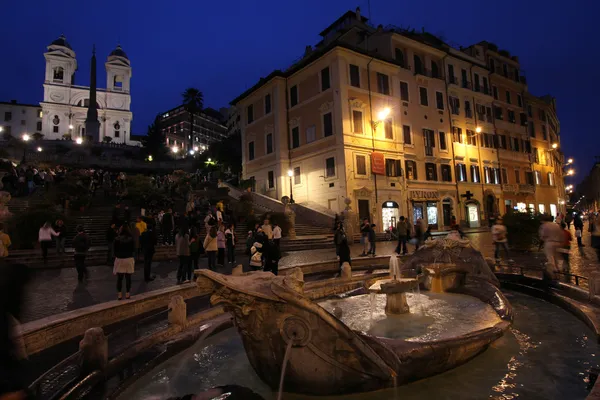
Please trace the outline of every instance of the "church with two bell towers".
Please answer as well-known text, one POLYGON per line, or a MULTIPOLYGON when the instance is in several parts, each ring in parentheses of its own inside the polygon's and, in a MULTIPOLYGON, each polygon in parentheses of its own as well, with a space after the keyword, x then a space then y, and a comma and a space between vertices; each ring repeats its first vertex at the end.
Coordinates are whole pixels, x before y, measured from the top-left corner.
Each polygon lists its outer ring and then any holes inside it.
POLYGON ((132 72, 130 61, 120 45, 109 54, 105 63, 106 77, 106 89, 96 88, 96 55, 93 51, 89 87, 75 85, 75 74, 77 67, 77 56, 63 35, 50 44, 44 54, 46 61, 44 85, 44 98, 40 104, 42 109, 42 131, 45 139, 56 140, 70 137, 74 140, 79 137, 88 138, 95 142, 105 142, 130 144, 131 125, 132 121, 130 83, 132 72))

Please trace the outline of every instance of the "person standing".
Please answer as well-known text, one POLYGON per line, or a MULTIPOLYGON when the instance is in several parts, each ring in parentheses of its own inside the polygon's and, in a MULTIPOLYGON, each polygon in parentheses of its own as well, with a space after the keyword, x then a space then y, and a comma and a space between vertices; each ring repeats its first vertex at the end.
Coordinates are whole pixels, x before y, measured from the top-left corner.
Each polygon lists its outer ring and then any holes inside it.
POLYGON ((208 264, 208 268, 214 272, 216 265, 216 256, 218 248, 217 245, 217 231, 215 226, 211 226, 204 240, 203 246, 207 255, 208 264))
POLYGON ((424 224, 422 219, 421 218, 417 218, 415 228, 414 238, 415 240, 415 250, 418 250, 421 245, 422 244, 425 231, 424 230, 424 224))
POLYGON ((275 245, 273 245, 268 247, 269 254, 265 254, 265 258, 264 271, 271 271, 274 275, 278 275, 278 265, 281 255, 279 248, 275 245))
POLYGON ((225 255, 226 241, 224 230, 224 226, 220 224, 217 233, 217 245, 218 249, 217 260, 217 265, 224 266, 225 255))
POLYGON ((345 233, 343 227, 342 221, 338 221, 336 224, 334 235, 334 242, 336 250, 336 256, 339 257, 339 246, 341 245, 342 239, 343 237, 345 240, 345 233))
POLYGON ((0 259, 2 259, 8 257, 8 250, 9 248, 12 244, 10 237, 7 233, 4 232, 4 224, 0 222, 0 259))
POLYGON ((397 224, 398 238, 398 244, 395 250, 395 253, 405 255, 408 253, 407 247, 406 245, 410 231, 409 226, 404 216, 400 216, 400 220, 397 224))
POLYGON ((91 241, 88 235, 86 234, 82 225, 77 226, 77 233, 73 240, 74 256, 75 266, 77 271, 78 277, 78 281, 81 283, 84 279, 87 280, 88 274, 85 264, 86 255, 91 245, 91 241))
POLYGON ((369 252, 370 249, 368 236, 371 229, 369 221, 367 218, 365 218, 362 225, 360 230, 361 234, 361 242, 363 245, 363 251, 360 256, 366 256, 369 252))
POLYGON ((140 237, 140 244, 142 249, 144 260, 144 281, 149 282, 155 280, 155 276, 151 274, 151 269, 153 258, 155 251, 155 247, 157 243, 157 238, 155 228, 153 224, 149 224, 140 237))
POLYGON ((274 223, 273 234, 273 241, 275 246, 279 249, 280 249, 280 243, 282 236, 282 230, 278 223, 276 222, 274 223))
POLYGON ((173 244, 173 235, 172 237, 174 226, 174 220, 172 210, 173 209, 169 208, 162 218, 162 226, 163 243, 169 245, 173 244))
POLYGON ((273 238, 273 230, 271 225, 269 219, 265 219, 263 224, 261 228, 262 228, 263 233, 265 234, 268 241, 271 241, 273 238))
POLYGON ((350 266, 351 264, 351 257, 350 248, 348 242, 347 237, 345 233, 342 228, 342 232, 339 238, 339 244, 338 248, 339 258, 339 268, 340 266, 340 269, 344 262, 347 262, 350 266))
POLYGON ((375 229, 376 225, 371 223, 370 228, 370 229, 368 233, 368 238, 370 245, 369 254, 371 254, 371 256, 375 257, 376 253, 376 234, 375 229))
POLYGON ((577 240, 578 247, 582 247, 586 246, 582 243, 582 239, 583 227, 584 225, 580 215, 576 214, 573 222, 575 230, 575 235, 577 239, 577 240))
POLYGON ((539 229, 539 235, 544 244, 544 252, 547 258, 546 269, 544 276, 544 278, 553 280, 555 279, 554 274, 557 268, 557 250, 564 242, 564 235, 560 226, 552 221, 552 217, 545 217, 539 229))
POLYGON ((197 234, 196 229, 192 229, 192 231, 190 234, 190 253, 191 261, 190 265, 194 267, 192 268, 195 270, 199 269, 199 265, 200 247, 201 245, 200 240, 197 234))
POLYGON ((51 226, 51 222, 47 222, 40 228, 39 232, 38 239, 40 243, 42 251, 43 260, 45 265, 47 262, 48 249, 52 241, 52 236, 56 237, 58 235, 51 226))
POLYGON ((563 233, 564 240, 562 244, 558 249, 558 253, 562 255, 563 261, 563 270, 570 271, 570 251, 572 236, 570 232, 567 228, 567 224, 563 221, 560 225, 563 233))
POLYGON ((131 233, 129 225, 125 224, 120 228, 119 234, 115 240, 114 244, 115 256, 115 261, 113 270, 113 274, 117 275, 117 299, 122 300, 122 288, 123 280, 125 280, 126 290, 125 298, 130 299, 131 281, 131 277, 134 272, 135 264, 134 254, 135 250, 134 240, 131 233))
POLYGON ((190 261, 189 234, 181 230, 177 232, 175 237, 176 249, 176 254, 179 259, 179 267, 177 273, 177 284, 187 283, 191 280, 190 265, 189 267, 190 261))
POLYGON ((62 253, 64 254, 65 250, 64 246, 66 234, 66 228, 62 219, 58 219, 54 228, 55 232, 58 234, 55 238, 56 244, 56 252, 57 254, 62 253))
POLYGON ((229 264, 235 264, 236 260, 235 259, 235 243, 236 245, 235 229, 233 224, 230 224, 228 228, 225 232, 226 245, 227 251, 227 259, 229 264))
POLYGON ((491 230, 493 242, 495 246, 495 252, 494 254, 496 262, 500 262, 500 248, 504 248, 506 255, 507 261, 509 257, 509 253, 507 241, 507 230, 503 223, 502 219, 498 218, 493 226, 491 230))

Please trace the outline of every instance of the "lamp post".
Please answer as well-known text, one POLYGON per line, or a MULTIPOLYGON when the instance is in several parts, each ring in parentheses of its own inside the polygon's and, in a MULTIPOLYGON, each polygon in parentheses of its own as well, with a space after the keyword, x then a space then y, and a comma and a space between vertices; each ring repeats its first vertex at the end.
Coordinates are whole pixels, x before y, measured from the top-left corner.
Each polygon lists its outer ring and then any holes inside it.
POLYGON ((294 173, 292 169, 289 169, 288 172, 289 179, 290 185, 290 204, 292 204, 294 203, 293 194, 293 189, 292 178, 294 173))
POLYGON ((76 144, 81 145, 83 143, 83 139, 81 137, 77 137, 79 138, 76 138, 76 144))
POLYGON ((25 143, 23 154, 22 162, 23 164, 26 163, 26 154, 28 146, 28 143, 30 139, 30 136, 26 133, 22 135, 22 139, 25 143))

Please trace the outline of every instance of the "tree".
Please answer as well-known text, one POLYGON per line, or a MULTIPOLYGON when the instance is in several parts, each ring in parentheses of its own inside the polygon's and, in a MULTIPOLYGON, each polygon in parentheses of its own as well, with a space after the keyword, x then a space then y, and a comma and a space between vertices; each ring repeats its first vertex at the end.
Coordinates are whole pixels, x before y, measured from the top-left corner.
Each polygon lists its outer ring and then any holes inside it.
POLYGON ((103 138, 103 142, 106 143, 111 143, 112 141, 112 137, 108 136, 106 136, 103 138))
POLYGON ((167 158, 168 150, 166 146, 166 140, 165 136, 160 128, 159 123, 159 119, 158 115, 155 119, 154 123, 149 126, 146 137, 142 139, 143 144, 145 148, 147 155, 151 155, 154 159, 159 160, 167 158))
POLYGON ((199 90, 195 88, 189 87, 182 93, 183 103, 190 116, 190 133, 189 131, 190 139, 190 147, 192 147, 192 142, 194 139, 194 115, 198 112, 202 110, 203 106, 203 93, 199 90))

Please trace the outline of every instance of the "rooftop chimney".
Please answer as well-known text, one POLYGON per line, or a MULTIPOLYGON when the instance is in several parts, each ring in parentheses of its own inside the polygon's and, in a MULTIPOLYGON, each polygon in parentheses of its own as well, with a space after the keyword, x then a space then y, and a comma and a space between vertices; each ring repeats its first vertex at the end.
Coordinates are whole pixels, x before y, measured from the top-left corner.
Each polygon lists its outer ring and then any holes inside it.
POLYGON ((361 21, 361 16, 360 7, 357 7, 355 12, 356 14, 356 19, 359 21, 361 21))

